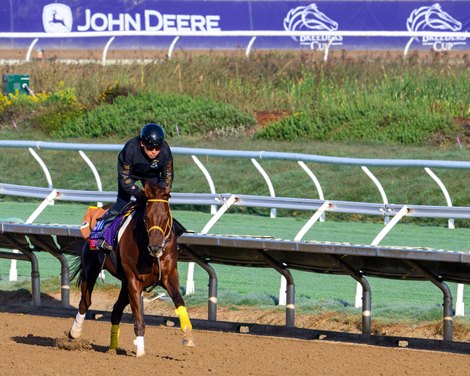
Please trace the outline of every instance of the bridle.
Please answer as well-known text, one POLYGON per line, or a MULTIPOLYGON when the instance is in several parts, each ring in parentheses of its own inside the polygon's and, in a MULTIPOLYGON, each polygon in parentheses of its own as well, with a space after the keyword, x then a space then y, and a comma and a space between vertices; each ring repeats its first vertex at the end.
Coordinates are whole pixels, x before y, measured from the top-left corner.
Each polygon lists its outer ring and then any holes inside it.
MULTIPOLYGON (((151 255, 159 259, 162 255, 165 249, 166 244, 171 235, 173 224, 173 220, 171 212, 168 207, 169 217, 163 229, 161 226, 154 225, 147 229, 147 234, 150 236, 151 231, 159 231, 163 234, 163 239, 161 245, 157 247, 151 247, 149 243, 148 249, 151 255)), ((169 205, 169 201, 164 199, 148 199, 147 204, 150 202, 161 202, 165 203, 169 205)))

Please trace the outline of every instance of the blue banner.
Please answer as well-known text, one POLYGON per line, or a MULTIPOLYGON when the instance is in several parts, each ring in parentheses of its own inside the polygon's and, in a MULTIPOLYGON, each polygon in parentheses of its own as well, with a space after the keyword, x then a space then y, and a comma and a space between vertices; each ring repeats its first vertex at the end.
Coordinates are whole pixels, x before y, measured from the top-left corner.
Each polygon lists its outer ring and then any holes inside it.
MULTIPOLYGON (((50 0, 1 0, 0 5, 0 32, 43 32, 52 33, 119 31, 184 31, 211 32, 241 30, 246 31, 274 30, 279 31, 430 31, 461 32, 470 30, 470 1, 328 1, 320 0, 315 2, 295 1, 210 1, 175 0, 168 1, 150 0, 143 1, 113 0, 90 1, 76 0, 54 2, 50 0)), ((413 38, 324 36, 304 35, 300 37, 259 37, 254 41, 252 49, 302 49, 323 50, 328 47, 332 49, 432 49, 439 51, 470 49, 465 37, 419 37, 413 38)), ((175 48, 191 49, 216 48, 246 48, 252 37, 181 37, 175 48)), ((113 42, 113 48, 168 48, 174 37, 120 37, 113 42)), ((40 44, 62 48, 103 48, 109 37, 95 38, 51 38, 41 39, 40 44)), ((23 47, 29 45, 30 40, 0 38, 0 47, 23 47)))

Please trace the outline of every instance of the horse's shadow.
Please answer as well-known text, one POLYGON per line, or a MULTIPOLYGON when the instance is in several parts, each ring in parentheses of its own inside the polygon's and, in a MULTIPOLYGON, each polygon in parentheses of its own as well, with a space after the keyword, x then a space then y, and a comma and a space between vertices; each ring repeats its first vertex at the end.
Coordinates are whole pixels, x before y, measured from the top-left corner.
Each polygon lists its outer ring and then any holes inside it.
MULTIPOLYGON (((57 338, 37 336, 29 334, 26 336, 17 336, 11 337, 16 343, 37 346, 62 349, 70 351, 94 351, 100 353, 109 353, 109 347, 95 344, 89 342, 85 340, 70 340, 67 338, 57 338)), ((113 354, 126 356, 130 354, 125 350, 120 348, 113 352, 113 354)))

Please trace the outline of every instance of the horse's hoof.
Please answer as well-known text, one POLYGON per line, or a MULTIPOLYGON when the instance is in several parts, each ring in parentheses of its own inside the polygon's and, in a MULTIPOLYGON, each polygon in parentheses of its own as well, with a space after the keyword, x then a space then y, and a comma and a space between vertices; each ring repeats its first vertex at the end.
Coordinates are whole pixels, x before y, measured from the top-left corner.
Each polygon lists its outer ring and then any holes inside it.
POLYGON ((71 331, 65 331, 64 333, 67 339, 72 340, 74 340, 78 338, 79 337, 73 337, 71 333, 71 331))
POLYGON ((136 357, 140 357, 145 355, 145 350, 143 349, 139 350, 138 348, 136 351, 136 357))
POLYGON ((182 344, 185 346, 190 347, 194 347, 195 345, 193 340, 192 331, 187 329, 186 329, 183 336, 182 344))
POLYGON ((119 349, 115 348, 109 348, 107 351, 108 354, 115 355, 117 354, 117 350, 119 349))

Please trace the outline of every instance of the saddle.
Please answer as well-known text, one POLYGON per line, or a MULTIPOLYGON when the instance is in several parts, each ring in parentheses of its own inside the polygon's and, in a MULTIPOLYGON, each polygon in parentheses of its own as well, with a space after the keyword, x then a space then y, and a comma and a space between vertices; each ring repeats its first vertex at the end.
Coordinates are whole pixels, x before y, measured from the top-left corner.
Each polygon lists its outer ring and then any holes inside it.
MULTIPOLYGON (((126 206, 123 209, 119 214, 109 225, 104 231, 96 226, 99 220, 104 216, 107 211, 107 207, 89 206, 84 216, 80 229, 82 236, 90 245, 90 249, 93 249, 92 243, 102 236, 114 248, 116 243, 117 245, 119 231, 125 222, 125 219, 135 211, 137 206, 135 203, 131 203, 126 206)), ((187 231, 185 227, 173 217, 173 226, 176 237, 178 237, 187 231)))
POLYGON ((97 250, 97 243, 99 239, 104 238, 108 244, 110 244, 114 249, 114 245, 116 242, 116 238, 119 230, 124 223, 124 219, 128 217, 135 209, 135 204, 130 203, 124 207, 118 215, 110 222, 106 222, 105 218, 107 211, 93 206, 88 208, 83 221, 81 228, 82 235, 88 243, 91 250, 97 250), (104 229, 106 223, 107 227, 104 229))

